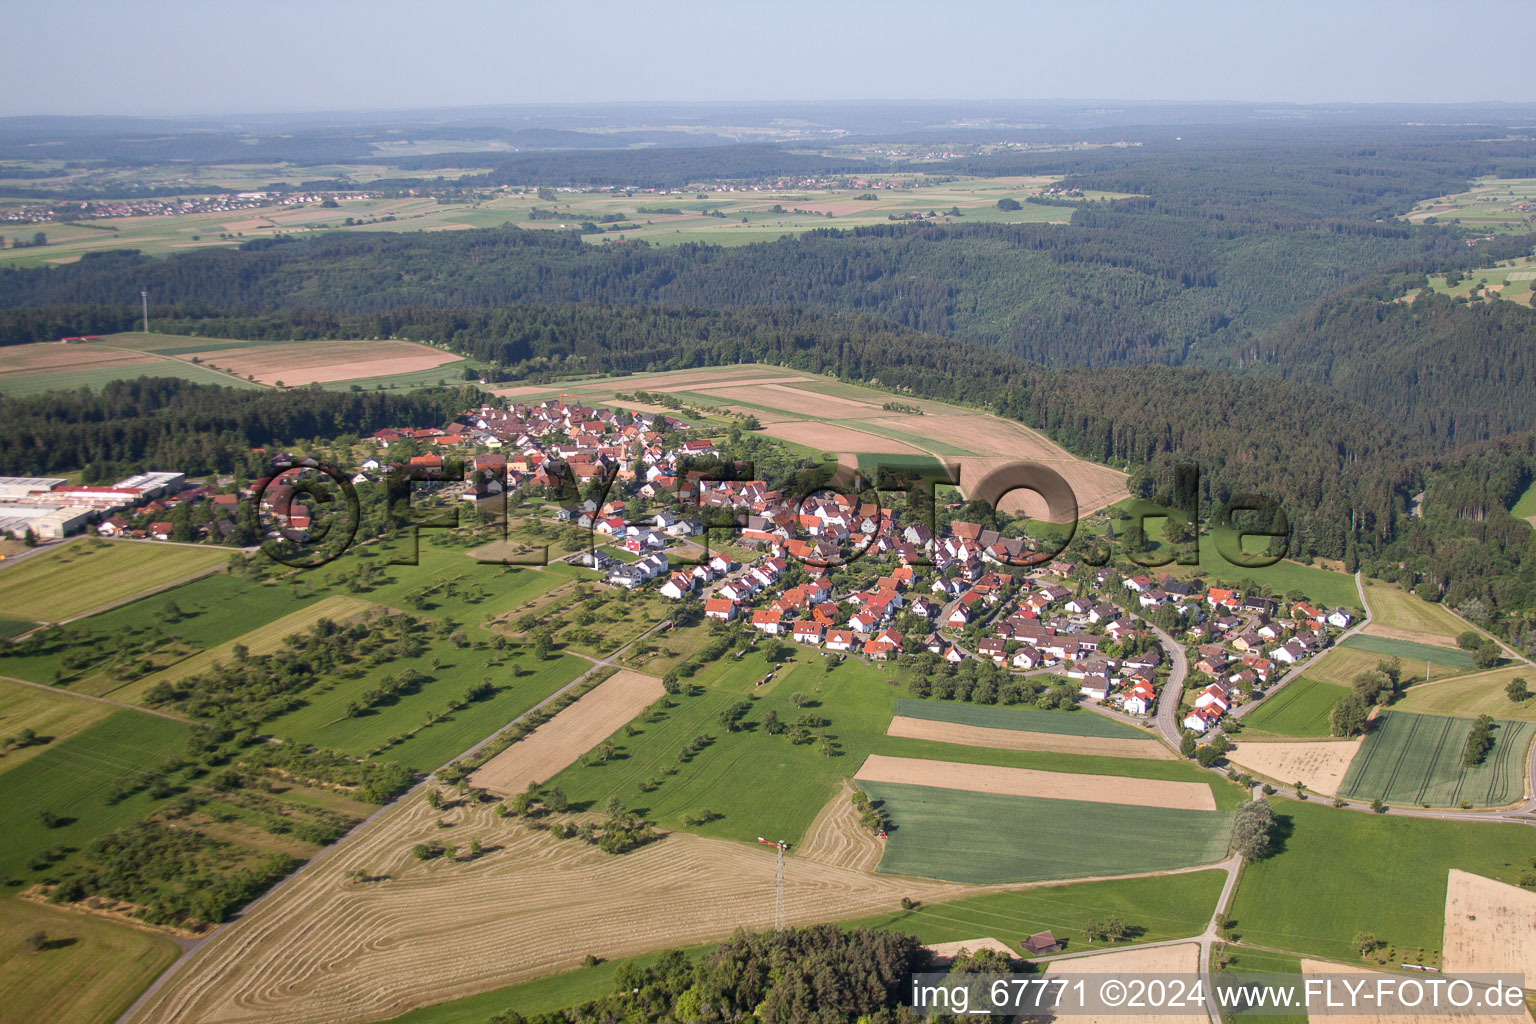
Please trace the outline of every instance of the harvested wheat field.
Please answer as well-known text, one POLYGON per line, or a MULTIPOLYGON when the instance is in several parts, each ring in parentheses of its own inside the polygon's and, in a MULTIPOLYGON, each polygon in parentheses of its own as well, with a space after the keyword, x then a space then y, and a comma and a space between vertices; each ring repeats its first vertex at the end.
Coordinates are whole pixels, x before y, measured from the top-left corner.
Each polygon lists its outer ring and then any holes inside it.
POLYGON ((1301 780, 1310 791, 1329 796, 1336 795, 1351 762, 1359 751, 1363 737, 1350 741, 1277 742, 1240 740, 1226 756, 1232 763, 1287 785, 1301 780))
POLYGON ((875 418, 887 415, 878 405, 794 388, 772 379, 763 381, 743 381, 710 387, 694 387, 689 390, 716 397, 775 408, 786 412, 815 417, 829 417, 838 419, 875 418))
MULTIPOLYGON (((1125 949, 1049 961, 1046 974, 1051 977, 1071 977, 1101 975, 1125 978, 1135 975, 1194 975, 1201 969, 1199 944, 1191 942, 1181 944, 1143 949, 1125 949)), ((1077 1024, 1137 1024, 1148 1019, 1145 1015, 1132 1014, 1076 1015, 1061 1018, 1077 1024)), ((1192 1014, 1157 1015, 1154 1020, 1171 1024, 1208 1024, 1209 1018, 1203 1011, 1192 1014)))
POLYGON ((818 863, 867 872, 875 871, 883 852, 882 842, 862 825, 851 799, 856 790, 846 779, 835 795, 825 806, 808 829, 798 848, 791 850, 791 856, 818 863))
POLYGON ((889 454, 924 454, 921 450, 909 444, 855 428, 817 420, 794 420, 776 423, 765 423, 761 434, 821 450, 872 451, 889 454))
MULTIPOLYGON (((1071 488, 1078 506, 1078 516, 1083 517, 1129 497, 1125 474, 1111 468, 1075 459, 1066 455, 1047 457, 1022 452, 1009 458, 987 457, 964 457, 953 460, 963 464, 961 490, 969 493, 971 487, 997 468, 1015 461, 1035 462, 1045 466, 1061 475, 1071 488)), ((1044 501, 1032 492, 1016 491, 1004 498, 1000 506, 1006 511, 1024 514, 1032 518, 1045 518, 1046 507, 1044 501)))
POLYGON ((1536 892, 1456 869, 1450 869, 1448 879, 1444 932, 1444 969, 1450 973, 1524 973, 1528 986, 1536 976, 1536 892))
POLYGON ((1373 621, 1362 630, 1364 634, 1415 643, 1419 643, 1451 649, 1457 649, 1454 638, 1438 634, 1421 632, 1408 629, 1386 626, 1373 621))
POLYGON ((102 347, 96 343, 66 344, 53 342, 0 347, 0 374, 13 375, 127 365, 156 363, 163 360, 153 354, 102 347))
POLYGON ((471 776, 472 783, 498 795, 510 795, 524 791, 531 782, 541 782, 551 778, 634 718, 647 706, 665 695, 662 679, 626 669, 617 673, 561 711, 552 719, 490 760, 471 776))
POLYGON ((854 777, 858 781, 893 783, 994 794, 1190 810, 1217 811, 1210 787, 1206 783, 1177 782, 1102 775, 1090 775, 900 757, 874 754, 868 756, 854 777))
MULTIPOLYGON (((1491 1017, 1484 1014, 1438 1014, 1382 1013, 1343 1014, 1333 1010, 1324 1019, 1330 1024, 1432 1024, 1449 1020, 1489 1019, 1511 1023, 1532 1020, 1528 1011, 1512 1015, 1491 1017)), ((1304 975, 1380 975, 1385 978, 1401 979, 1405 976, 1394 972, 1369 971, 1359 967, 1303 958, 1299 963, 1304 975)))
MULTIPOLYGON (((759 930, 773 928, 775 856, 769 848, 676 834, 622 856, 611 856, 576 840, 558 840, 513 818, 496 819, 487 805, 436 812, 414 793, 221 930, 135 1016, 136 1022, 217 1021, 223 1024, 348 1024, 389 1018, 412 1009, 575 968, 588 953, 608 959, 724 938, 739 926, 759 930), (474 861, 418 861, 410 851, 416 843, 453 843, 463 850, 475 838, 486 848, 474 861), (347 876, 356 870, 383 881, 353 882, 347 876), (456 823, 449 830, 436 827, 444 816, 456 823)), ((894 910, 903 896, 937 903, 982 891, 979 887, 885 877, 789 858, 785 866, 785 911, 792 926, 894 910)))
POLYGON ((1173 760, 1176 756, 1162 744, 1154 740, 1117 739, 1029 732, 1002 728, 991 728, 932 720, 911 718, 897 715, 893 718, 886 734, 891 736, 997 749, 1043 751, 1048 752, 1149 759, 1173 760))
POLYGON ((458 355, 406 341, 316 341, 203 352, 196 354, 205 364, 268 384, 280 381, 289 386, 409 373, 431 369, 446 363, 462 361, 458 355))

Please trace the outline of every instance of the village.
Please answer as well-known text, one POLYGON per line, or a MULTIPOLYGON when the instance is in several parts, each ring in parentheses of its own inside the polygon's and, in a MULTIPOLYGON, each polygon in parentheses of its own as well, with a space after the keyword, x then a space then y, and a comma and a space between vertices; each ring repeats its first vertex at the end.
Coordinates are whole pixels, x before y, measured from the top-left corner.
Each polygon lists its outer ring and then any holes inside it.
MULTIPOLYGON (((834 490, 792 496, 765 481, 718 480, 712 467, 731 453, 670 415, 600 409, 552 399, 532 405, 483 406, 444 428, 384 430, 373 438, 386 453, 405 442, 434 449, 407 461, 429 476, 461 451, 467 477, 452 492, 472 503, 496 499, 515 491, 586 495, 582 501, 547 503, 548 516, 586 532, 591 543, 570 559, 599 573, 608 585, 628 589, 651 586, 666 599, 701 604, 705 619, 835 656, 878 662, 932 657, 952 666, 973 658, 1016 675, 1068 679, 1088 707, 1143 720, 1155 714, 1175 644, 1187 649, 1191 676, 1178 726, 1201 736, 1218 726, 1228 711, 1261 696, 1283 674, 1314 658, 1354 621, 1351 612, 1146 571, 1127 573, 1037 553, 1030 538, 1008 538, 975 522, 951 520, 939 532, 870 501, 834 490)), ((372 480, 386 464, 377 458, 364 463, 358 482, 372 480)))
MULTIPOLYGON (((566 560, 591 570, 613 588, 654 588, 663 598, 700 605, 703 619, 839 657, 957 666, 970 658, 1016 676, 1064 681, 1086 707, 1143 721, 1155 715, 1177 644, 1186 653, 1189 671, 1176 725, 1200 736, 1211 732, 1231 709, 1261 697, 1281 676, 1317 655, 1354 621, 1350 612, 1148 571, 1126 572, 1041 553, 1031 538, 1009 538, 976 522, 950 518, 940 529, 874 502, 868 488, 791 495, 764 480, 718 480, 731 452, 681 419, 655 412, 625 412, 551 399, 534 404, 482 405, 443 427, 383 428, 363 441, 378 448, 348 480, 354 487, 381 486, 392 469, 424 482, 426 503, 465 502, 492 510, 515 492, 552 524, 578 530, 585 541, 566 560)), ((314 512, 296 478, 310 470, 291 456, 275 456, 276 470, 241 487, 190 483, 177 473, 142 474, 109 486, 71 486, 61 479, 14 480, 6 493, 14 529, 49 526, 44 541, 83 526, 104 537, 253 544, 265 540, 307 541, 314 512), (259 529, 239 515, 242 503, 258 506, 259 529)))

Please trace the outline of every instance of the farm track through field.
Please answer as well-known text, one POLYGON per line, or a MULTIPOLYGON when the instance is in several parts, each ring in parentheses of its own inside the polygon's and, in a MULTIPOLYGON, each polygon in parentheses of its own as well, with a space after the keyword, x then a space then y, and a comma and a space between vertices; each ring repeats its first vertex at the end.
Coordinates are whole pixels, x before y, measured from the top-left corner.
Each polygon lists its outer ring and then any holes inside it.
POLYGON ((124 702, 106 697, 82 693, 64 688, 37 683, 8 676, 0 676, 4 681, 38 689, 57 694, 64 694, 78 699, 105 704, 117 708, 151 715, 184 724, 193 725, 202 724, 174 713, 124 702))

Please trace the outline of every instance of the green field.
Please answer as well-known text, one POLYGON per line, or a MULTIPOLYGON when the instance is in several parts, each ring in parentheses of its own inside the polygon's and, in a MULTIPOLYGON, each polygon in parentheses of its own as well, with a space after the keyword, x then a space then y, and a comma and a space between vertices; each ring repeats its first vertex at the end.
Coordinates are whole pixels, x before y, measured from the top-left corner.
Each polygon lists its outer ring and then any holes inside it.
POLYGON ((1280 823, 1281 847, 1275 855, 1245 865, 1230 915, 1243 942, 1342 960, 1358 959, 1350 947, 1353 936, 1367 931, 1400 948, 1437 953, 1441 950, 1448 869, 1454 867, 1511 882, 1536 858, 1536 838, 1528 827, 1507 823, 1477 823, 1376 815, 1332 808, 1314 801, 1272 801, 1280 823))
MULTIPOLYGON (((389 1018, 390 1024, 484 1024, 497 1014, 510 1011, 525 1015, 549 1013, 601 998, 614 992, 617 975, 622 965, 631 964, 644 969, 655 963, 665 950, 625 959, 601 962, 592 967, 585 967, 412 1011, 401 1016, 389 1018)), ((696 962, 714 946, 687 947, 684 951, 696 962)))
POLYGON ((384 565, 385 560, 411 557, 404 544, 380 549, 374 564, 384 569, 385 581, 364 595, 373 602, 474 626, 490 618, 510 612, 575 579, 594 581, 598 578, 590 572, 578 576, 579 570, 561 563, 544 568, 508 566, 477 561, 460 548, 433 542, 440 532, 430 530, 422 531, 415 564, 384 565), (419 605, 413 600, 419 595, 422 599, 419 605))
POLYGON ((1513 516, 1524 519, 1536 526, 1536 483, 1534 483, 1523 492, 1510 511, 1513 516))
POLYGON ((986 884, 1143 872, 1213 863, 1227 856, 1232 814, 977 793, 902 784, 859 782, 893 824, 879 868, 882 872, 986 884))
POLYGON ((1466 717, 1486 714, 1493 718, 1520 721, 1536 721, 1536 698, 1517 703, 1510 701, 1505 692, 1508 682, 1517 677, 1524 678, 1528 684, 1536 684, 1536 668, 1521 663, 1501 669, 1462 676, 1443 682, 1412 687, 1393 707, 1398 711, 1466 717))
POLYGON ((1390 711, 1378 715, 1340 786, 1339 796, 1359 800, 1379 799, 1391 804, 1454 807, 1463 802, 1480 807, 1499 806, 1515 802, 1523 796, 1526 760, 1536 726, 1528 722, 1497 722, 1493 733, 1495 745, 1482 764, 1468 768, 1462 763, 1463 751, 1474 720, 1390 711))
POLYGON ((0 395, 13 398, 27 396, 48 391, 84 388, 99 389, 113 381, 137 379, 141 377, 176 378, 197 383, 256 389, 256 384, 186 362, 167 358, 151 363, 139 363, 111 366, 85 367, 67 371, 14 374, 0 374, 0 395))
POLYGON ((535 665, 530 655, 519 654, 493 663, 493 654, 457 647, 445 639, 428 643, 419 658, 394 659, 347 679, 329 678, 304 693, 305 705, 263 724, 264 732, 362 757, 391 739, 424 725, 430 715, 441 715, 404 742, 390 746, 380 756, 419 771, 432 771, 497 730, 589 668, 589 662, 564 654, 535 665), (349 718, 347 706, 387 678, 397 676, 409 668, 432 678, 416 692, 349 718), (496 686, 496 694, 446 715, 448 701, 461 697, 470 687, 487 678, 496 686))
POLYGON ((24 729, 31 729, 39 738, 33 745, 18 747, 0 754, 0 773, 13 768, 39 755, 51 744, 65 739, 113 713, 110 705, 59 692, 53 692, 0 679, 0 741, 13 737, 24 729))
POLYGON ((985 705, 934 700, 898 698, 894 706, 894 715, 973 726, 1030 732, 1104 738, 1147 739, 1146 732, 1088 711, 1046 711, 1028 708, 985 705))
POLYGON ((38 623, 22 620, 0 618, 0 640, 9 639, 35 627, 38 623))
POLYGON ((17 1022, 67 1021, 71 1024, 109 1024, 120 1016, 144 988, 179 956, 182 950, 169 937, 79 913, 72 913, 10 897, 0 905, 0 1018, 17 1022), (23 944, 26 937, 42 930, 50 942, 49 947, 34 953, 23 944))
POLYGON ((1265 699, 1255 711, 1242 719, 1244 732, 1262 733, 1285 737, 1308 738, 1325 737, 1330 734, 1330 714, 1335 704, 1350 692, 1347 687, 1303 677, 1288 684, 1277 693, 1265 699))
POLYGON ((842 923, 847 927, 865 927, 913 934, 926 944, 992 937, 1015 946, 1028 935, 1048 928, 1073 953, 1114 944, 1089 941, 1084 933, 1085 924, 1117 913, 1133 928, 1144 929, 1132 941, 1153 942, 1200 934, 1212 917, 1226 874, 1220 870, 1207 870, 1157 877, 1034 887, 1018 891, 989 893, 959 900, 918 906, 911 911, 897 911, 842 923))
POLYGON ((1397 657, 1402 684, 1408 687, 1429 680, 1445 679, 1465 674, 1463 669, 1403 656, 1402 652, 1414 649, 1402 642, 1367 637, 1367 643, 1385 648, 1379 651, 1366 649, 1351 642, 1362 637, 1357 633, 1343 643, 1327 650, 1306 668, 1306 676, 1321 682, 1340 685, 1351 685, 1355 677, 1363 672, 1375 670, 1382 662, 1397 657))
POLYGON ((1459 649, 1358 633, 1344 640, 1340 646, 1344 648, 1365 651, 1373 654, 1398 657, 1405 662, 1410 661, 1426 662, 1464 671, 1475 668, 1472 653, 1459 649))
POLYGON ((1372 581, 1366 588, 1366 597, 1371 606, 1374 624, 1397 629, 1453 638, 1473 628, 1441 605, 1428 602, 1393 586, 1372 581))
POLYGON ((65 544, 0 569, 0 616, 57 621, 145 591, 229 560, 230 550, 144 542, 107 542, 86 538, 65 544))
POLYGON ((183 752, 191 726, 136 711, 120 711, 66 739, 50 745, 41 753, 0 776, 0 820, 6 823, 6 842, 0 846, 0 876, 31 881, 42 872, 28 866, 43 850, 86 847, 93 840, 139 819, 162 802, 140 792, 113 803, 108 798, 117 784, 140 770, 152 768, 183 752), (50 829, 39 818, 44 811, 54 814, 61 821, 50 829))

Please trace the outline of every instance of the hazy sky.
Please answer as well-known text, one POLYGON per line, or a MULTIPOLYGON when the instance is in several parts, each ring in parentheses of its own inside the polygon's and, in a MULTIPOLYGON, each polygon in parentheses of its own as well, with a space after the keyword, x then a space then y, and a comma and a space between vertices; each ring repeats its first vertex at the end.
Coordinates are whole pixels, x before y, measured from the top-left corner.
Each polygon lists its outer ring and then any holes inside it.
POLYGON ((1164 100, 1351 101, 1536 101, 1529 46, 1536 23, 1529 3, 1483 2, 1471 9, 1448 3, 1261 0, 1009 3, 926 0, 855 4, 783 2, 493 2, 489 0, 262 0, 6 0, 6 84, 0 91, 0 114, 87 113, 143 114, 395 109, 460 105, 634 100, 991 99, 1095 98, 1164 100))

